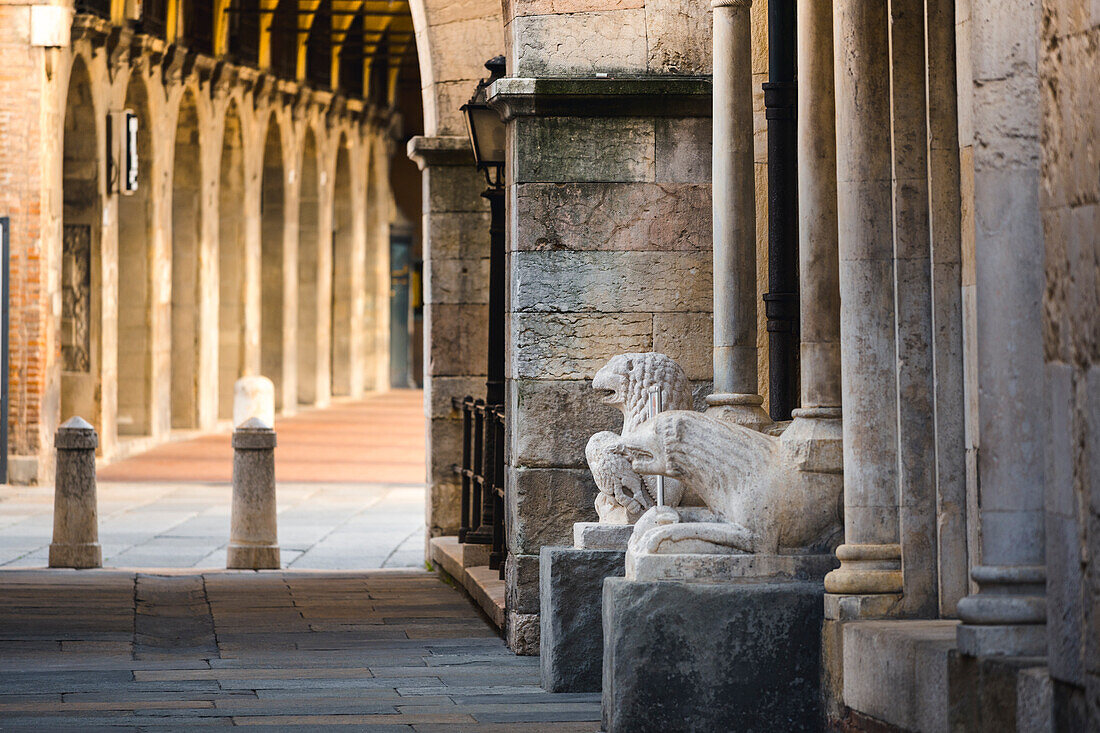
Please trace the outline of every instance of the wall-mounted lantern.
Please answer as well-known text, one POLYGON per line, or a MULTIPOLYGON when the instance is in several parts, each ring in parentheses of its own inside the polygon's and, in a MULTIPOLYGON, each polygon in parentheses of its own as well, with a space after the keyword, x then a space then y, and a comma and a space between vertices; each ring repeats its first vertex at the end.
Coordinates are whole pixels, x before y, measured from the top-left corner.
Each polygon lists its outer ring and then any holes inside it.
POLYGON ((477 167, 484 172, 491 186, 498 187, 503 184, 502 174, 505 161, 505 124, 498 113, 487 104, 487 89, 494 82, 505 75, 505 60, 503 56, 498 56, 486 62, 485 66, 490 72, 489 78, 480 81, 471 99, 460 108, 465 117, 472 148, 477 167))
POLYGON ((110 192, 130 195, 137 191, 139 183, 138 116, 131 109, 109 113, 107 120, 107 133, 108 187, 110 192))

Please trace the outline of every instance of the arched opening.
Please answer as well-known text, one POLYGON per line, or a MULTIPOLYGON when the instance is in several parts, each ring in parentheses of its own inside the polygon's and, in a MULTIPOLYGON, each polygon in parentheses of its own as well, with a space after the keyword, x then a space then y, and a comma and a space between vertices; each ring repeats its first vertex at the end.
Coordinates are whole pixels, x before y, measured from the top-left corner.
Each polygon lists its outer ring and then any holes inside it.
POLYGON ((275 409, 282 410, 282 394, 284 347, 284 238, 285 234, 284 181, 280 129, 272 118, 265 141, 262 175, 261 199, 261 373, 273 381, 275 389, 275 409))
POLYGON ((172 209, 171 369, 171 427, 185 429, 198 427, 199 315, 199 255, 202 226, 202 178, 198 115, 194 95, 187 90, 181 102, 175 140, 172 209))
POLYGON ((120 195, 118 205, 118 332, 117 422, 119 435, 149 435, 152 423, 152 335, 149 315, 152 278, 151 245, 153 220, 151 211, 153 180, 152 166, 153 152, 147 92, 143 83, 137 78, 131 80, 127 90, 125 106, 137 115, 138 189, 128 195, 120 195))
POLYGON ((341 137, 341 143, 337 151, 336 173, 334 183, 334 198, 332 248, 332 286, 331 347, 332 395, 345 396, 352 394, 352 309, 353 293, 352 278, 354 241, 350 168, 346 139, 341 137))
POLYGON ((301 168, 299 206, 298 287, 298 334, 297 347, 298 401, 302 404, 315 404, 318 400, 318 329, 319 305, 318 301, 319 203, 318 153, 315 139, 311 130, 307 130, 304 143, 301 168))
POLYGON ((220 419, 231 419, 233 410, 234 382, 243 374, 245 341, 244 328, 245 291, 244 287, 245 217, 242 203, 245 197, 243 144, 240 119, 235 106, 231 105, 226 115, 220 166, 219 211, 219 236, 218 259, 219 279, 218 414, 220 419))
POLYGON ((100 426, 100 401, 99 397, 101 292, 100 261, 100 193, 96 118, 89 77, 83 61, 78 56, 72 69, 66 103, 63 145, 63 235, 61 285, 62 307, 60 344, 62 353, 61 399, 61 420, 78 415, 100 426))

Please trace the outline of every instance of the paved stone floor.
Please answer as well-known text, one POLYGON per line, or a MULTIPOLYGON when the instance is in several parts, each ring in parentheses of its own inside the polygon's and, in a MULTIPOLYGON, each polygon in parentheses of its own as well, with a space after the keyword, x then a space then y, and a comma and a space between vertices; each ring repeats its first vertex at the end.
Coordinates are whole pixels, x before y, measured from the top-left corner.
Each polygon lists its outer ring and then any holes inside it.
MULTIPOLYGON (((354 569, 423 566, 424 468, 424 423, 421 391, 402 389, 277 420, 276 473, 282 565, 296 569, 354 569)), ((100 536, 105 566, 135 568, 224 567, 229 528, 232 452, 228 432, 172 443, 99 469, 98 499, 100 536)), ((0 486, 0 567, 45 567, 52 530, 53 488, 0 486)))
POLYGON ((591 733, 599 728, 599 694, 545 694, 538 686, 538 658, 513 656, 464 595, 425 571, 310 572, 296 571, 240 572, 166 572, 0 570, 0 730, 188 730, 201 726, 252 726, 260 730, 307 730, 341 725, 372 732, 591 733))

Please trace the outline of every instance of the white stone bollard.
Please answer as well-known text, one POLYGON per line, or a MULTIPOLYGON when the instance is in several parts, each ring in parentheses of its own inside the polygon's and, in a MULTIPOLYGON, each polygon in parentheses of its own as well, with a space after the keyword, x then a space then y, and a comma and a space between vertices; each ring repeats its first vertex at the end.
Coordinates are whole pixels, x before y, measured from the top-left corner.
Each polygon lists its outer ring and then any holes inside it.
POLYGON ((230 569, 280 569, 280 554, 277 537, 276 491, 274 472, 274 449, 276 445, 276 432, 258 418, 252 416, 234 431, 232 442, 234 449, 233 476, 233 492, 231 514, 231 534, 226 567, 230 569))
POLYGON ((80 417, 74 417, 60 426, 55 437, 56 461, 53 536, 49 551, 49 567, 80 568, 96 568, 102 566, 102 553, 98 538, 95 453, 98 440, 94 428, 80 417))
POLYGON ((234 427, 240 426, 251 418, 259 418, 266 426, 274 426, 275 418, 274 386, 271 380, 262 376, 241 377, 235 382, 234 391, 233 422, 234 427))

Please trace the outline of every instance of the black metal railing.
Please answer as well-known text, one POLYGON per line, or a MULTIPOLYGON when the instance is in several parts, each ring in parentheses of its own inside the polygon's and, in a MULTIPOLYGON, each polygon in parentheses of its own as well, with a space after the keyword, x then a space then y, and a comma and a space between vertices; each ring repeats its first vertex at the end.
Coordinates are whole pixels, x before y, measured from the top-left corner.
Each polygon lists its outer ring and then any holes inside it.
POLYGON ((453 407, 463 413, 463 440, 462 463, 453 467, 461 479, 461 507, 459 537, 459 543, 490 545, 489 567, 498 570, 503 579, 506 556, 504 528, 504 472, 505 412, 503 404, 486 404, 485 400, 468 397, 452 399, 453 407))

